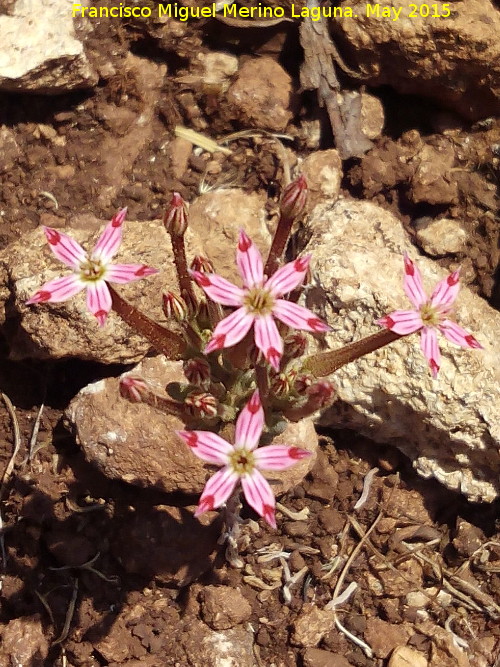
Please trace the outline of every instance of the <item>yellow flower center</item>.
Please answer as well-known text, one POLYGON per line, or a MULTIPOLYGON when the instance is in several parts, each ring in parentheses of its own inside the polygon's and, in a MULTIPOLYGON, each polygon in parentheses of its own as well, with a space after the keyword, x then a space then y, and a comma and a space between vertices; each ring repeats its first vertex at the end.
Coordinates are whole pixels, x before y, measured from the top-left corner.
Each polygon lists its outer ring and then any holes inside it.
POLYGON ((84 262, 80 263, 80 277, 83 281, 90 282, 94 282, 98 281, 102 279, 104 275, 106 270, 100 260, 94 260, 90 258, 84 262))
POLYGON ((265 316, 270 314, 274 306, 275 300, 272 294, 267 290, 257 287, 255 287, 248 290, 243 299, 243 304, 249 314, 265 316))
POLYGON ((230 465, 237 475, 251 474, 253 472, 255 465, 255 458, 253 452, 249 451, 244 448, 236 449, 230 454, 230 465))
POLYGON ((428 303, 427 303, 420 307, 420 315, 423 322, 425 326, 436 326, 440 323, 441 319, 441 315, 439 311, 428 303))

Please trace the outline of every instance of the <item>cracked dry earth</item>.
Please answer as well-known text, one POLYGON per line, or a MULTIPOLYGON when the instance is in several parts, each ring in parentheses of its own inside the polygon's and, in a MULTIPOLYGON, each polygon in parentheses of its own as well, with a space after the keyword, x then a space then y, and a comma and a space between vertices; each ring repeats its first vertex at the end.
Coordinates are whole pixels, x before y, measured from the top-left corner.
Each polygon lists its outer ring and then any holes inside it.
MULTIPOLYGON (((321 448, 315 467, 294 489, 281 498, 276 532, 245 509, 238 567, 231 566, 220 543, 220 516, 211 512, 202 522, 192 518, 196 497, 139 487, 107 478, 84 458, 62 415, 78 390, 97 379, 118 375, 128 368, 67 359, 62 361, 10 360, 7 342, 11 323, 7 318, 1 344, 0 469, 5 472, 1 495, 2 580, 0 596, 0 667, 28 666, 281 667, 498 667, 500 659, 500 546, 499 501, 479 506, 414 473, 411 462, 391 446, 380 446, 350 431, 321 431, 321 448), (353 582, 349 598, 329 606, 353 582), (366 502, 355 507, 366 486, 366 502)), ((173 189, 192 202, 201 191, 235 186, 270 197, 266 212, 270 228, 287 171, 312 152, 331 147, 333 140, 313 94, 298 94, 301 56, 297 26, 289 22, 266 28, 239 28, 212 20, 162 24, 144 21, 97 20, 76 28, 100 82, 93 88, 54 96, 0 91, 0 242, 2 249, 42 224, 60 228, 83 225, 92 216, 107 220, 117 208, 128 206, 131 220, 158 219, 173 189), (179 124, 216 139, 244 130, 224 145, 232 151, 208 152, 173 134, 179 124), (280 146, 267 132, 289 135, 280 146), (264 80, 273 82, 260 99, 264 80), (207 78, 208 62, 216 80, 207 78)), ((497 197, 499 122, 495 117, 464 119, 433 95, 406 95, 384 83, 369 90, 381 102, 386 124, 365 156, 345 161, 339 186, 342 196, 370 200, 394 213, 420 252, 447 268, 461 263, 465 283, 495 307, 499 307, 497 197)), ((359 88, 360 82, 341 77, 347 88, 359 88)), ((13 11, 11 2, 0 4, 0 14, 13 11)))

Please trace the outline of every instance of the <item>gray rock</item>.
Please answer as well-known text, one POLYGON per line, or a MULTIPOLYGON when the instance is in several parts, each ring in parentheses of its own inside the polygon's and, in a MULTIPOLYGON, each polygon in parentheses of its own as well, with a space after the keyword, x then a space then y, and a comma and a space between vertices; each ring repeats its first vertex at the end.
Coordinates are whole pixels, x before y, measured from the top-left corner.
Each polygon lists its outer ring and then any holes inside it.
POLYGON ((440 257, 449 254, 458 253, 464 250, 467 238, 467 234, 465 230, 457 220, 445 218, 434 220, 430 220, 422 219, 416 223, 416 237, 419 244, 426 253, 433 256, 440 257))
MULTIPOLYGON (((142 336, 135 333, 112 312, 104 327, 100 328, 93 315, 87 311, 83 292, 64 303, 26 306, 25 301, 46 281, 71 272, 50 253, 43 231, 39 228, 0 252, 0 324, 4 324, 12 359, 34 358, 53 359, 72 357, 104 363, 134 363, 143 358, 151 346, 142 336)), ((264 198, 236 189, 207 193, 196 200, 190 208, 190 224, 186 237, 188 261, 197 253, 210 257, 217 271, 229 279, 239 281, 235 260, 238 231, 240 226, 245 227, 263 252, 269 247, 269 233, 265 225, 264 198)), ((129 263, 143 263, 159 269, 159 273, 144 280, 116 287, 121 295, 158 322, 166 324, 161 305, 161 293, 169 289, 178 291, 170 240, 160 220, 144 222, 125 221, 123 242, 115 261, 129 263)), ((73 219, 71 230, 64 230, 90 251, 106 223, 90 216, 73 219)))
POLYGON ((0 33, 2 37, 0 45, 0 89, 12 91, 28 91, 46 94, 61 93, 75 89, 91 87, 97 83, 98 76, 89 63, 85 54, 83 44, 76 37, 73 22, 71 7, 66 0, 44 0, 43 5, 36 0, 18 0, 14 7, 13 15, 0 15, 0 33))
MULTIPOLYGON (((473 501, 492 501, 499 494, 500 460, 500 353, 498 337, 500 314, 464 286, 457 299, 454 320, 474 334, 486 349, 482 350, 459 349, 441 338, 442 366, 437 380, 433 380, 421 351, 417 334, 401 339, 337 371, 332 378, 338 389, 340 400, 322 415, 320 424, 333 427, 350 427, 378 442, 393 444, 411 458, 417 471, 425 477, 433 476, 448 487, 461 492, 473 501)), ((306 249, 313 253, 313 270, 318 285, 308 290, 307 304, 321 313, 334 328, 327 338, 331 349, 352 342, 380 330, 374 320, 394 310, 412 308, 402 289, 403 268, 402 253, 407 250, 414 257, 415 252, 398 220, 389 213, 370 203, 340 199, 336 204, 318 204, 306 222, 306 231, 312 235, 306 249)), ((420 257, 418 263, 426 287, 430 289, 446 274, 430 260, 420 257)))
MULTIPOLYGON (((144 403, 131 403, 120 396, 117 378, 109 378, 89 385, 79 392, 68 408, 66 415, 87 458, 106 476, 144 487, 155 487, 168 493, 180 491, 191 494, 200 494, 206 481, 213 471, 188 450, 174 431, 184 429, 185 425, 179 418, 164 413, 144 403)), ((312 420, 305 419, 288 426, 273 442, 306 448, 314 454, 302 460, 289 469, 266 474, 276 494, 284 493, 301 482, 315 464, 318 442, 312 420)), ((160 356, 146 359, 129 373, 144 378, 157 394, 167 396, 163 388, 170 382, 185 381, 182 371, 182 362, 169 362, 160 356)))

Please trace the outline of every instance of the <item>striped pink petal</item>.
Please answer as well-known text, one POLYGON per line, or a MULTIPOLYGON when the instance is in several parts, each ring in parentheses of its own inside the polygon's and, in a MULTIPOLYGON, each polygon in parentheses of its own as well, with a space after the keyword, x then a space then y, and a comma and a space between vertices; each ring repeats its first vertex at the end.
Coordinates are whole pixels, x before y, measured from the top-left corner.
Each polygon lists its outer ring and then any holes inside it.
POLYGON ((239 478, 237 474, 227 467, 225 467, 210 478, 207 482, 200 498, 198 507, 194 515, 197 516, 207 511, 220 507, 229 497, 234 489, 239 478))
POLYGON ((45 284, 27 301, 27 305, 45 302, 51 302, 56 303, 65 301, 78 293, 85 288, 85 284, 74 274, 55 279, 50 281, 45 284))
POLYGON ((258 389, 256 390, 239 415, 236 423, 235 436, 235 447, 243 447, 248 450, 252 450, 257 447, 264 425, 264 414, 258 389))
POLYGON ((303 282, 311 260, 311 255, 307 255, 287 264, 276 271, 266 282, 265 286, 276 298, 290 292, 303 282))
POLYGON ((102 280, 87 285, 87 308, 97 319, 100 326, 104 325, 108 314, 111 308, 112 302, 111 296, 106 283, 102 280))
POLYGON ((421 275, 419 269, 409 257, 406 252, 404 255, 404 278, 403 285, 406 294, 414 306, 418 309, 428 300, 423 287, 421 275))
POLYGON ((424 326, 419 312, 412 310, 397 310, 377 320, 376 323, 381 326, 389 329, 400 335, 405 335, 416 332, 424 326))
POLYGON ((484 349, 482 345, 476 340, 474 336, 451 320, 446 319, 441 322, 438 328, 450 342, 451 342, 462 347, 467 347, 480 349, 484 349))
POLYGON ((253 316, 248 314, 243 307, 235 311, 218 323, 214 330, 211 338, 208 344, 205 348, 204 353, 207 354, 215 350, 221 349, 226 347, 230 347, 242 340, 249 330, 254 320, 253 316))
POLYGON ((267 362, 278 372, 279 366, 283 351, 283 342, 273 318, 270 316, 262 316, 255 318, 254 331, 256 345, 262 352, 267 362))
POLYGON ((190 274, 198 284, 212 300, 226 306, 241 306, 243 301, 243 290, 217 274, 209 274, 197 271, 189 271, 190 274))
POLYGON ((308 309, 286 300, 277 299, 273 308, 273 315, 290 327, 296 329, 314 332, 324 332, 332 329, 308 309))
POLYGON ((92 259, 99 259, 104 263, 108 263, 118 250, 122 240, 122 227, 127 211, 126 207, 115 214, 112 219, 107 225, 98 240, 92 252, 92 259))
POLYGON ((226 465, 229 461, 229 455, 234 449, 232 445, 216 434, 208 431, 175 431, 183 439, 186 444, 197 457, 209 463, 217 465, 226 465))
POLYGON ((272 489, 267 481, 256 468, 251 475, 246 475, 242 476, 241 481, 242 488, 246 499, 249 504, 260 516, 264 518, 271 527, 276 528, 275 511, 275 498, 272 489))
POLYGON ((141 264, 110 264, 106 268, 105 280, 117 283, 122 284, 141 279, 154 274, 159 273, 157 269, 141 264))
POLYGON ((78 269, 81 263, 87 259, 87 254, 81 246, 75 240, 63 233, 55 229, 48 227, 43 227, 44 232, 48 241, 51 251, 58 259, 71 268, 78 269))
POLYGON ((460 288, 459 279, 459 269, 446 277, 437 284, 431 296, 430 302, 432 306, 437 308, 444 312, 448 312, 456 299, 460 288))
POLYGON ((440 351, 438 346, 437 337, 437 329, 430 327, 424 327, 421 332, 421 349, 429 364, 433 377, 436 378, 440 367, 441 359, 440 351))
POLYGON ((243 280, 243 283, 246 288, 251 288, 255 286, 261 286, 264 278, 263 271, 263 263, 261 253, 252 241, 243 230, 240 230, 237 251, 237 265, 243 280))
POLYGON ((289 447, 285 445, 269 445, 256 450, 254 454, 258 468, 265 470, 283 470, 288 468, 295 464, 302 459, 311 455, 309 451, 295 447, 289 447))

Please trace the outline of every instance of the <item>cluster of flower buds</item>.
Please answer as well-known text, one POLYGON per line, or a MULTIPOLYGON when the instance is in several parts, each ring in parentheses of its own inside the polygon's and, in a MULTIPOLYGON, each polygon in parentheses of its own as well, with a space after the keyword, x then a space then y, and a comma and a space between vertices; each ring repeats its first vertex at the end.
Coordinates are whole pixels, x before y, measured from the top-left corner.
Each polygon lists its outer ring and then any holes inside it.
POLYGON ((194 417, 204 419, 210 419, 216 417, 218 413, 218 407, 219 403, 215 396, 207 392, 199 391, 193 391, 186 396, 184 403, 188 410, 194 417))

